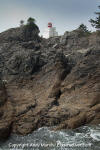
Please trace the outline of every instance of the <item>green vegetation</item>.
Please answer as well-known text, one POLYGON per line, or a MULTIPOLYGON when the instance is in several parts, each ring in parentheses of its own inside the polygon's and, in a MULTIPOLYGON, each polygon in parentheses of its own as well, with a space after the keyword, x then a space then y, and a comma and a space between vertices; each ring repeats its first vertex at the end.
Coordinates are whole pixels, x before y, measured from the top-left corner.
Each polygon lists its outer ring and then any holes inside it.
POLYGON ((35 22, 37 21, 35 19, 30 17, 31 18, 28 18, 26 26, 27 29, 31 32, 35 29, 39 30, 39 29, 35 22))
POLYGON ((29 24, 35 24, 36 20, 35 19, 30 17, 29 19, 28 17, 27 24, 31 25, 29 24))
MULTIPOLYGON (((100 12, 96 12, 94 13, 98 16, 94 19, 96 20, 91 19, 89 20, 92 26, 96 28, 98 30, 100 30, 100 12)), ((100 6, 97 7, 100 9, 100 6)))
POLYGON ((33 36, 33 34, 34 36, 36 32, 36 40, 37 38, 37 34, 39 33, 39 29, 35 22, 37 21, 35 19, 30 17, 30 19, 29 17, 25 26, 24 24, 24 36, 26 40, 31 40, 33 36))
POLYGON ((87 26, 83 24, 81 24, 78 29, 85 33, 88 33, 89 31, 87 28, 87 26))
POLYGON ((80 34, 80 36, 89 36, 91 32, 89 31, 86 25, 82 24, 78 27, 78 30, 80 34))
POLYGON ((20 26, 23 26, 24 24, 24 20, 20 20, 20 26))

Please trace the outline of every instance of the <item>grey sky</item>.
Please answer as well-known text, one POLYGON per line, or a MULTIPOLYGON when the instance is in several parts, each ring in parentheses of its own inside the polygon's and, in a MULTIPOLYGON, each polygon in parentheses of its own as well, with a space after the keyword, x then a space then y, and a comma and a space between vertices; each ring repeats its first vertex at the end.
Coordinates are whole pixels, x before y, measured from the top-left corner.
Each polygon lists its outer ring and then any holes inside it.
POLYGON ((98 10, 97 6, 100 5, 100 1, 98 0, 0 0, 0 32, 13 27, 19 26, 19 23, 21 19, 25 20, 26 21, 29 16, 30 18, 30 16, 35 18, 42 34, 44 29, 46 26, 48 22, 52 22, 56 27, 59 34, 63 34, 66 31, 72 30, 76 28, 82 23, 86 24, 89 28, 91 30, 92 28, 89 22, 87 21, 91 18, 94 18, 95 16, 94 12, 98 10))

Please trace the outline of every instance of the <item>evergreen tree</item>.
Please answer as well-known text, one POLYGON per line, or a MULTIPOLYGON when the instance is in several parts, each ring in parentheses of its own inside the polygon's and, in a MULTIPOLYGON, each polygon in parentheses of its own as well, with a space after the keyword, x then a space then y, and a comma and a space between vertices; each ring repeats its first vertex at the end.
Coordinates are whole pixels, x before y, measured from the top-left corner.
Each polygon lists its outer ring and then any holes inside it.
POLYGON ((30 40, 35 36, 36 39, 38 39, 39 28, 38 27, 35 22, 36 22, 35 19, 30 17, 29 19, 28 17, 27 23, 24 28, 24 35, 26 39, 26 40, 30 40))
POLYGON ((35 19, 30 17, 29 19, 28 17, 27 24, 35 24, 36 20, 35 19))
POLYGON ((39 30, 39 29, 35 22, 37 21, 35 19, 30 17, 31 18, 28 18, 26 26, 28 27, 26 28, 30 28, 28 29, 33 30, 33 28, 39 30))
POLYGON ((20 26, 23 26, 24 24, 24 20, 20 20, 20 26))
MULTIPOLYGON (((100 12, 95 12, 95 13, 97 16, 95 20, 91 19, 90 20, 91 25, 97 29, 98 30, 100 30, 100 12)), ((97 7, 100 9, 100 6, 97 7)))
POLYGON ((78 29, 83 32, 86 33, 88 33, 89 32, 86 25, 82 24, 81 24, 78 29))

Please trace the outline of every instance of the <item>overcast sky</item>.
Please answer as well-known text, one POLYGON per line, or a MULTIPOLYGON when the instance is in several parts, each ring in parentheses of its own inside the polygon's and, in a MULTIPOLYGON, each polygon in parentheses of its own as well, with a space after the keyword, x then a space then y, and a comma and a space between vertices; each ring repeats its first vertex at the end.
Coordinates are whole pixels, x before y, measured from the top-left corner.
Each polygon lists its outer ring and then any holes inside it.
POLYGON ((100 5, 100 0, 0 0, 0 32, 13 27, 19 26, 19 23, 21 19, 25 20, 26 21, 28 17, 32 17, 36 19, 36 22, 40 28, 41 34, 43 33, 44 29, 47 25, 48 22, 52 22, 55 27, 56 27, 59 34, 63 34, 65 31, 69 31, 74 29, 78 27, 81 23, 83 23, 88 26, 88 27, 90 30, 92 29, 90 23, 87 21, 91 18, 95 18, 95 16, 94 12, 98 10, 97 6, 100 5))

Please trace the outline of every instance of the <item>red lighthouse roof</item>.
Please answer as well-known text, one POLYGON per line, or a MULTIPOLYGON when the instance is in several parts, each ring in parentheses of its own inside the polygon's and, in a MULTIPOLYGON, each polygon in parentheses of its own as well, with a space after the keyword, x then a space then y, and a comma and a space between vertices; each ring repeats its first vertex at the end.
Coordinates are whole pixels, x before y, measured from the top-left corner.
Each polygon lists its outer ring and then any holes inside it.
POLYGON ((50 28, 52 28, 52 23, 50 21, 48 24, 49 29, 50 28))

